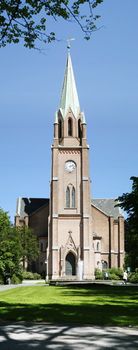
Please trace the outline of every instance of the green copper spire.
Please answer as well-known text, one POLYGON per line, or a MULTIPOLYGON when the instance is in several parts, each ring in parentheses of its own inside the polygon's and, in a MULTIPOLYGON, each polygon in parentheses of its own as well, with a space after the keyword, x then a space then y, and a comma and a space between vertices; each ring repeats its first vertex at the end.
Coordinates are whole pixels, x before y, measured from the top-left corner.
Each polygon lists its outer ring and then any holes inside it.
POLYGON ((60 108, 63 118, 65 118, 70 107, 76 119, 77 118, 80 112, 80 108, 78 96, 76 86, 74 75, 71 58, 69 50, 68 53, 66 66, 63 84, 61 95, 60 104, 60 108))

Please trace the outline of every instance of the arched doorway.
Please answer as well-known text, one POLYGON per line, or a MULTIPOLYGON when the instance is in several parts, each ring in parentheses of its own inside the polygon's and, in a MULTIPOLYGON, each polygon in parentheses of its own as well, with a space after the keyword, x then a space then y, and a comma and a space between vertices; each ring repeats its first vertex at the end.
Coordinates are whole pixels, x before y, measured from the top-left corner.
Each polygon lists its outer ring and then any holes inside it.
POLYGON ((76 261, 75 257, 73 253, 69 252, 66 257, 65 262, 65 274, 69 276, 69 275, 71 276, 76 275, 76 261))

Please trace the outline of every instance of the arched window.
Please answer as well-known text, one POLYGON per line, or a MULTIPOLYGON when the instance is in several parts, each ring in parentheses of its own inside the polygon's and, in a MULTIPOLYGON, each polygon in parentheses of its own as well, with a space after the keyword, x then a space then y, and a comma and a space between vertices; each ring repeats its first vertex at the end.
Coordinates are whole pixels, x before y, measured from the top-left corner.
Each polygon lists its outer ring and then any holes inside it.
POLYGON ((69 208, 70 208, 70 189, 71 188, 67 187, 66 192, 66 207, 69 208))
POLYGON ((59 119, 58 132, 58 138, 61 139, 62 137, 62 123, 61 119, 59 119))
POLYGON ((79 118, 78 123, 78 136, 81 140, 82 136, 81 124, 81 120, 79 118))
POLYGON ((75 208, 75 189, 73 185, 72 190, 72 208, 75 208))
POLYGON ((96 250, 99 251, 100 249, 100 244, 101 243, 97 242, 96 250))
POLYGON ((75 208, 75 201, 76 203, 75 194, 75 189, 73 185, 71 184, 69 184, 66 189, 66 208, 75 208))
POLYGON ((108 265, 107 261, 102 261, 102 269, 107 269, 108 265))
POLYGON ((68 120, 68 136, 72 136, 73 131, 72 128, 72 120, 70 117, 68 120))

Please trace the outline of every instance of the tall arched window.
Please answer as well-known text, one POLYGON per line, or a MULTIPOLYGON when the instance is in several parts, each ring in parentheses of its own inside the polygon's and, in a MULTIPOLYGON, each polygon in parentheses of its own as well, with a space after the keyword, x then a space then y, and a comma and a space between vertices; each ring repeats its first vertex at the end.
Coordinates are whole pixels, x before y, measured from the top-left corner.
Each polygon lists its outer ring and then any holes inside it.
POLYGON ((72 120, 70 117, 68 120, 68 136, 72 136, 73 132, 72 127, 72 120))
POLYGON ((70 189, 71 188, 67 187, 66 192, 66 207, 69 208, 70 208, 70 189))
POLYGON ((73 185, 72 190, 72 208, 75 208, 75 189, 73 185))
POLYGON ((59 120, 58 131, 58 136, 60 140, 62 137, 62 122, 60 118, 59 120))
POLYGON ((100 249, 100 243, 98 241, 97 244, 96 248, 98 248, 95 250, 99 251, 100 249))
POLYGON ((78 123, 78 136, 81 140, 82 135, 81 124, 81 120, 79 118, 78 123))

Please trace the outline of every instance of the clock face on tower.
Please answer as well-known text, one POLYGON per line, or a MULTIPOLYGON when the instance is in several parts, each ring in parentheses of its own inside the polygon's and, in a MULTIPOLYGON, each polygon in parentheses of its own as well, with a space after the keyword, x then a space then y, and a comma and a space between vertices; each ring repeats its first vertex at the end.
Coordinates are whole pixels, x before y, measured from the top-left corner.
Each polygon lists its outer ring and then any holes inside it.
POLYGON ((67 161, 65 164, 65 170, 69 172, 71 172, 75 169, 76 165, 75 162, 74 162, 70 160, 71 161, 67 161))

